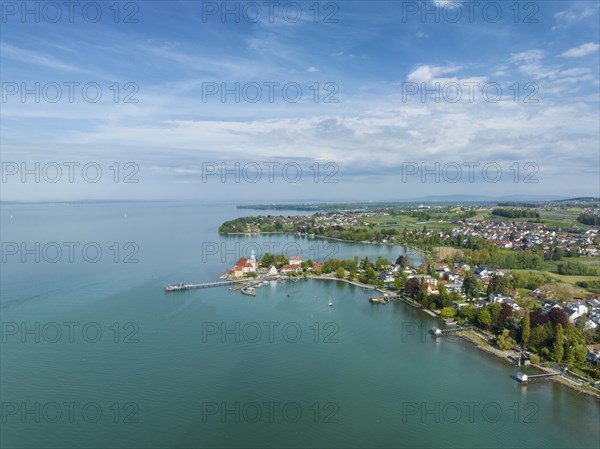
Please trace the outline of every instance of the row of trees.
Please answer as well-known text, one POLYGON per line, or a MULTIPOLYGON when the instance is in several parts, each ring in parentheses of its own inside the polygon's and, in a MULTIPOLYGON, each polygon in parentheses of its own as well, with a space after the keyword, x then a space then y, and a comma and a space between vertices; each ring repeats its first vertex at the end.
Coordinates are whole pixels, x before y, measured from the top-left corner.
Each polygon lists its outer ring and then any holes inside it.
POLYGON ((596 226, 600 225, 600 214, 584 213, 583 213, 578 216, 577 221, 583 224, 589 225, 592 226, 596 226))
POLYGON ((496 208, 492 210, 492 214, 494 215, 512 219, 517 218, 539 218, 539 213, 534 210, 530 209, 512 209, 500 208, 496 208))

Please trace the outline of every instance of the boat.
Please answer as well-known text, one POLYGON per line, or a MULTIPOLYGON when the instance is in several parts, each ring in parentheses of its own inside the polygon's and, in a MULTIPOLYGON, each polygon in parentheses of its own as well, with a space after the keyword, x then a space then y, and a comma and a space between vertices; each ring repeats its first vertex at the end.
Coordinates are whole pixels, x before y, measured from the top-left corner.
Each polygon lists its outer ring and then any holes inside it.
POLYGON ((388 299, 387 296, 375 296, 369 298, 369 302, 372 304, 386 304, 388 303, 388 299))
POLYGON ((431 330, 431 332, 434 336, 438 337, 442 335, 442 330, 435 326, 433 326, 431 330))
POLYGON ((333 303, 330 296, 329 300, 328 307, 332 307, 333 305, 333 303))

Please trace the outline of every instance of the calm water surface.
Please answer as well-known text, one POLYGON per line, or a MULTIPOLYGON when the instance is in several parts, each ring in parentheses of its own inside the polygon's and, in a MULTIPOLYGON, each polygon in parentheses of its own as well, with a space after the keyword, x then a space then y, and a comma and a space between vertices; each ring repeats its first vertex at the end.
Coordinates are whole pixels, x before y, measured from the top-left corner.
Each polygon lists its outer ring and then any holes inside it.
POLYGON ((433 340, 427 333, 435 319, 402 303, 371 307, 367 300, 369 292, 344 283, 314 280, 273 284, 259 288, 254 298, 220 288, 165 294, 161 287, 170 282, 211 282, 234 264, 243 249, 300 251, 305 258, 384 256, 394 260, 404 249, 378 245, 353 245, 289 236, 219 237, 216 227, 225 220, 254 212, 220 204, 149 204, 57 205, 3 205, 0 225, 4 246, 1 280, 2 349, 1 353, 2 447, 47 448, 104 447, 172 448, 185 447, 295 447, 556 448, 599 447, 600 403, 548 381, 523 387, 511 378, 519 371, 456 340, 433 340), (65 250, 59 258, 49 244, 37 263, 31 253, 22 263, 21 254, 7 255, 6 242, 27 243, 29 249, 54 241, 65 250), (75 242, 72 263, 64 242, 75 242), (86 258, 80 249, 90 241, 86 258), (92 250, 99 247, 103 253, 98 258, 92 250), (326 307, 330 296, 335 306, 326 307))

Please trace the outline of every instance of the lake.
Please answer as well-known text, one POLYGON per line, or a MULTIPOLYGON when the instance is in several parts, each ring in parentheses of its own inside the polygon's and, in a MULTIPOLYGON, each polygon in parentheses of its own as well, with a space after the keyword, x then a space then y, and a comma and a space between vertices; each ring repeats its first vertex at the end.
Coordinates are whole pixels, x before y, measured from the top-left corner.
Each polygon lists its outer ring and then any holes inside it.
POLYGON ((415 262, 419 255, 406 248, 380 245, 351 244, 294 236, 218 236, 217 228, 223 221, 247 214, 298 214, 286 212, 240 210, 231 205, 188 203, 105 203, 96 204, 61 204, 3 205, 1 218, 2 242, 1 302, 2 343, 0 375, 2 403, 2 447, 44 448, 117 447, 154 448, 275 447, 570 448, 599 446, 600 402, 549 381, 522 386, 512 378, 519 370, 452 337, 435 340, 427 333, 436 319, 401 302, 378 306, 368 303, 369 292, 343 282, 311 280, 273 283, 258 288, 256 298, 219 288, 165 294, 162 286, 173 282, 213 282, 250 250, 297 254, 316 260, 359 257, 394 259, 405 252, 415 262))

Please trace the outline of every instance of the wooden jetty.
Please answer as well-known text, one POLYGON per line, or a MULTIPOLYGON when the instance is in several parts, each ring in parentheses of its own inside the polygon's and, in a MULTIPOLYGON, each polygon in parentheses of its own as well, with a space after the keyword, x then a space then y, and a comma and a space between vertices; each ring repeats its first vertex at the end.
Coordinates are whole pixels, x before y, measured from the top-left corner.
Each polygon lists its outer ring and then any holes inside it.
POLYGON ((533 375, 529 375, 519 372, 517 376, 517 378, 522 384, 526 384, 530 381, 536 379, 547 378, 561 374, 560 372, 548 373, 539 374, 533 375))
POLYGON ((170 284, 164 287, 164 292, 169 292, 182 291, 194 289, 209 288, 221 287, 229 285, 235 285, 241 283, 246 283, 249 281, 246 279, 242 280, 236 280, 213 282, 197 284, 186 284, 182 283, 178 284, 170 284))

